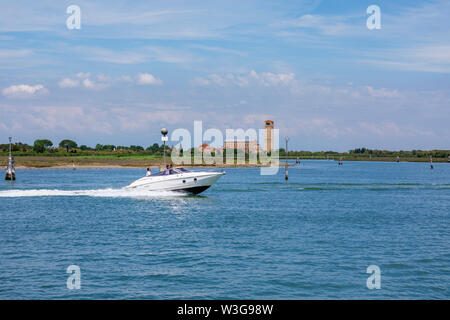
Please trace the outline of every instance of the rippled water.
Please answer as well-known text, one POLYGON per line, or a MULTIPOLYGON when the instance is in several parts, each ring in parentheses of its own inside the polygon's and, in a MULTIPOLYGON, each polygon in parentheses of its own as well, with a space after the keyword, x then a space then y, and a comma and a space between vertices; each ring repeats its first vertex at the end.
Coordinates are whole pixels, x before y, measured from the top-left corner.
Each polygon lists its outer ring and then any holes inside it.
POLYGON ((200 196, 183 196, 168 192, 147 194, 127 191, 121 188, 145 173, 139 169, 17 170, 18 182, 0 182, 0 298, 59 298, 116 298, 177 299, 209 298, 300 299, 318 298, 375 299, 385 298, 420 299, 450 299, 450 222, 450 164, 434 163, 434 170, 424 163, 345 162, 342 167, 333 161, 303 161, 301 165, 289 168, 289 182, 284 182, 284 169, 275 176, 260 176, 257 168, 228 169, 226 175, 200 196), (381 268, 381 290, 368 290, 366 268, 373 263, 381 268), (68 290, 66 267, 77 264, 81 269, 81 290, 68 290))

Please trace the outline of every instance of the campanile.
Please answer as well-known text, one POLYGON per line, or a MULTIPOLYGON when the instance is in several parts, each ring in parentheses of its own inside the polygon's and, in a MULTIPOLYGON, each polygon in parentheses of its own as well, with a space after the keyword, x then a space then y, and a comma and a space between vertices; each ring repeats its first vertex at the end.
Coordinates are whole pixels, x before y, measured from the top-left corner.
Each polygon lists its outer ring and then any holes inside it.
POLYGON ((272 120, 266 120, 265 123, 265 149, 267 153, 271 152, 273 148, 273 137, 274 121, 272 120))

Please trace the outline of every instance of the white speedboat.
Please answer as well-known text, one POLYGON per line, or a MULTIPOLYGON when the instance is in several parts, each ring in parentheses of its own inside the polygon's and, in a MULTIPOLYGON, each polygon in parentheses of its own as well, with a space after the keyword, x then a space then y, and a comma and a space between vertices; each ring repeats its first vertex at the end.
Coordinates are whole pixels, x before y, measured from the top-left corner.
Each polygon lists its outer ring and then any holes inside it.
POLYGON ((182 168, 175 168, 171 169, 168 169, 153 175, 141 178, 133 182, 125 188, 130 189, 135 189, 153 191, 177 191, 189 193, 198 194, 206 190, 220 178, 226 172, 195 172, 182 168))

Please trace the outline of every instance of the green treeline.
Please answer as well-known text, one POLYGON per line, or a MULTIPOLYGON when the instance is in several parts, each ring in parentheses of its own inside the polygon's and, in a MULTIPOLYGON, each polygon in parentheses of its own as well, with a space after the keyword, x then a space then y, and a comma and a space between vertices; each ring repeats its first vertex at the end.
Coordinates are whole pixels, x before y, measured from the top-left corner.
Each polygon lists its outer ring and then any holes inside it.
MULTIPOLYGON (((146 148, 137 145, 125 146, 106 145, 98 144, 93 148, 85 145, 78 145, 75 141, 67 139, 62 140, 56 146, 50 139, 39 139, 34 141, 33 145, 19 142, 12 144, 11 148, 15 155, 44 155, 55 156, 68 155, 78 156, 112 155, 163 155, 164 149, 163 145, 159 145, 156 143, 146 148)), ((0 144, 0 155, 6 155, 9 151, 9 144, 0 144)), ((170 149, 166 146, 166 152, 170 153, 170 149)))
MULTIPOLYGON (((317 152, 305 151, 288 151, 288 157, 320 158, 334 158, 338 157, 349 158, 396 158, 397 156, 400 158, 429 158, 430 156, 434 158, 448 158, 450 155, 450 150, 417 150, 405 151, 403 150, 397 151, 370 149, 362 147, 364 148, 358 148, 341 153, 332 151, 321 151, 317 152)), ((286 157, 285 149, 280 148, 280 157, 286 157)))
MULTIPOLYGON (((19 156, 36 155, 61 156, 105 156, 109 155, 114 156, 136 156, 143 155, 162 156, 164 151, 163 146, 155 143, 147 147, 137 145, 123 146, 96 144, 94 148, 86 145, 78 145, 75 141, 68 139, 61 140, 56 146, 50 139, 39 139, 34 141, 33 145, 19 142, 12 144, 12 150, 14 154, 19 156)), ((438 159, 450 158, 450 150, 423 150, 397 151, 370 149, 363 147, 350 150, 347 152, 325 151, 312 152, 310 151, 289 151, 287 156, 290 158, 335 159, 342 157, 344 159, 380 159, 384 158, 394 160, 398 157, 401 159, 412 159, 423 160, 431 158, 438 159)), ((0 155, 6 155, 9 151, 9 144, 0 144, 0 155)), ((286 154, 285 149, 281 148, 279 154, 281 158, 286 158, 286 154)), ((166 145, 166 154, 170 156, 171 148, 166 145)), ((192 156, 195 149, 190 149, 192 156)), ((226 150, 222 153, 226 157, 226 150)))

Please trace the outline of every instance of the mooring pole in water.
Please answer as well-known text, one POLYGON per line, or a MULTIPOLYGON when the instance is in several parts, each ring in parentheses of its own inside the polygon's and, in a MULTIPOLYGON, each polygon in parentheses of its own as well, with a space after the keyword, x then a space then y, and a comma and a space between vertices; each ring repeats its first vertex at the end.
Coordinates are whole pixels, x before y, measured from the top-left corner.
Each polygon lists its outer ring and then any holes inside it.
POLYGON ((288 143, 289 137, 286 136, 285 141, 286 139, 286 152, 285 150, 286 157, 285 174, 285 180, 288 180, 288 143))
POLYGON ((6 173, 5 178, 5 180, 15 180, 16 177, 15 176, 14 159, 12 157, 12 137, 9 137, 9 151, 8 164, 6 173))
POLYGON ((166 164, 165 149, 165 142, 168 141, 168 136, 167 138, 168 130, 166 128, 162 128, 161 131, 162 136, 161 139, 163 142, 163 157, 164 165, 164 169, 166 168, 166 164))
POLYGON ((433 169, 434 168, 432 160, 432 156, 430 156, 430 168, 433 169))
POLYGON ((12 180, 11 171, 11 145, 12 137, 9 137, 9 154, 7 168, 5 178, 5 180, 12 180))

